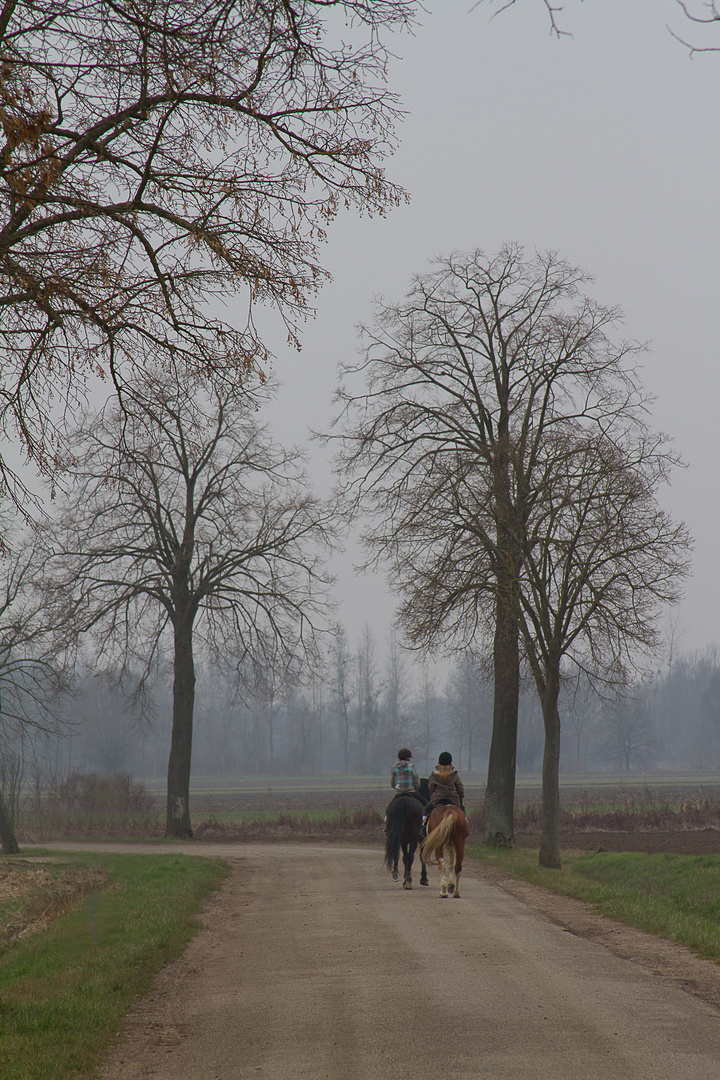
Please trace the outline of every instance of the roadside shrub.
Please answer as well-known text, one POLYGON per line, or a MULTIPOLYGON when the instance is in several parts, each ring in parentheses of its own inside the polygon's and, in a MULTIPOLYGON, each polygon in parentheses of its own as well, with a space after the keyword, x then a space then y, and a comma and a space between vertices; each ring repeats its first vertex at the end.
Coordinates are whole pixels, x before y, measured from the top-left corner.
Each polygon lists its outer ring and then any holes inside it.
POLYGON ((51 778, 44 788, 37 784, 26 819, 25 839, 45 839, 78 835, 89 837, 140 836, 156 835, 159 831, 155 798, 140 781, 127 774, 110 774, 82 773, 76 770, 63 777, 51 778))
POLYGON ((279 813, 277 817, 252 819, 243 821, 219 821, 212 816, 200 821, 194 829, 194 837, 199 840, 209 840, 221 842, 258 841, 277 839, 308 840, 336 837, 357 837, 365 839, 370 835, 374 838, 378 836, 383 820, 382 814, 374 807, 366 807, 351 812, 342 808, 335 814, 326 818, 318 819, 306 814, 279 813))

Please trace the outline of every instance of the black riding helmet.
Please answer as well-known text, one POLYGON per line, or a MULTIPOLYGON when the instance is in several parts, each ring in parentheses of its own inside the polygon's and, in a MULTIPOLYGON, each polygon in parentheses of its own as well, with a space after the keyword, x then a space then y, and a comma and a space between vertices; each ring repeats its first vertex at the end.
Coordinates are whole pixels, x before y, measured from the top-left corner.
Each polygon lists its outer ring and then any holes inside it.
POLYGON ((452 764, 452 755, 446 751, 441 753, 438 758, 438 764, 440 765, 447 766, 452 764))

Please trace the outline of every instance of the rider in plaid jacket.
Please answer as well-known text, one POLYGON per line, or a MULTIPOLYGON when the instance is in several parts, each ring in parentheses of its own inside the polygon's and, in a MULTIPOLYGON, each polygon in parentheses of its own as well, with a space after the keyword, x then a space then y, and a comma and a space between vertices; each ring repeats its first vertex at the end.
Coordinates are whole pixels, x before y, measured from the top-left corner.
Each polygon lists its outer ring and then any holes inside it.
POLYGON ((405 747, 398 751, 398 759, 391 769, 391 786, 396 790, 396 797, 403 795, 410 795, 424 803, 425 801, 418 791, 420 784, 419 776, 412 761, 412 752, 405 747))
POLYGON ((398 794, 411 793, 419 788, 419 777, 412 760, 412 752, 406 748, 402 748, 398 753, 398 759, 391 769, 391 785, 398 794))

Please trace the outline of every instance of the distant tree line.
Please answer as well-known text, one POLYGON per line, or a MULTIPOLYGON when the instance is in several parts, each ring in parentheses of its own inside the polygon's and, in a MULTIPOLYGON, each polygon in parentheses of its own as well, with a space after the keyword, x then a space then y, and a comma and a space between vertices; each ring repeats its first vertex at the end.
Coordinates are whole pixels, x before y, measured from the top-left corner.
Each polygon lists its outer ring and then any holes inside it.
MULTIPOLYGON (((339 696, 333 644, 322 677, 278 687, 272 696, 264 688, 239 696, 233 673, 199 665, 198 703, 193 767, 195 776, 309 776, 324 773, 385 776, 400 745, 409 744, 421 773, 432 767, 440 749, 450 749, 461 773, 486 774, 492 719, 492 683, 470 654, 463 655, 441 678, 410 664, 402 651, 393 659, 396 643, 376 637, 369 627, 352 647, 346 642, 348 689, 344 702, 339 696), (374 658, 364 692, 362 685, 368 654, 374 658), (395 690, 398 667, 403 672, 400 694, 395 690), (368 694, 375 707, 368 715, 368 694), (370 716, 371 731, 362 731, 370 716)), ((712 646, 678 656, 615 701, 602 701, 588 685, 566 684, 561 697, 564 737, 561 770, 566 776, 605 771, 615 774, 676 770, 715 772, 720 770, 720 647, 712 646)), ((20 793, 76 770, 85 773, 126 773, 149 779, 165 777, 172 702, 162 681, 153 687, 143 719, 136 701, 90 664, 78 676, 75 694, 56 703, 56 713, 66 721, 63 735, 39 713, 36 727, 5 732, 0 751, 0 777, 14 820, 19 810, 20 793)), ((541 710, 532 686, 524 679, 519 702, 518 773, 538 775, 542 761, 544 733, 541 710)))

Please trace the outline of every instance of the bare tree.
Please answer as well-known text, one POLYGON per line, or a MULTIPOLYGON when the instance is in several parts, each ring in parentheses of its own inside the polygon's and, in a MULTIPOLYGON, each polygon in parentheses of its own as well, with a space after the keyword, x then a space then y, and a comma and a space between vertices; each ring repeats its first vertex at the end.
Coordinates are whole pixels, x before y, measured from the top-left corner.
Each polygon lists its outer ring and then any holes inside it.
MULTIPOLYGON (((419 691, 419 721, 417 725, 420 733, 420 741, 425 772, 429 774, 435 762, 431 758, 431 748, 437 740, 437 736, 439 705, 436 689, 436 678, 425 663, 422 668, 422 679, 419 691)), ((415 753, 416 760, 420 760, 421 754, 415 753)))
MULTIPOLYGON (((449 678, 445 692, 449 717, 461 751, 465 750, 466 769, 472 772, 476 758, 480 750, 480 741, 490 729, 491 703, 489 696, 490 688, 481 678, 475 658, 469 649, 464 651, 449 678)), ((462 756, 458 764, 462 767, 462 756)))
POLYGON ((651 682, 646 682, 635 688, 636 694, 646 699, 665 758, 680 768, 706 768, 710 759, 716 762, 720 743, 720 649, 716 644, 692 653, 675 655, 672 668, 664 662, 651 682))
POLYGON ((406 663, 395 634, 392 630, 388 637, 383 686, 383 708, 381 742, 381 754, 386 760, 394 757, 402 743, 412 741, 409 716, 406 708, 409 689, 409 681, 406 663))
POLYGON ((636 669, 638 658, 658 648, 662 639, 656 623, 665 606, 679 600, 681 582, 687 571, 688 532, 657 505, 656 493, 677 461, 660 436, 653 436, 631 411, 608 423, 602 435, 576 430, 557 431, 547 436, 534 457, 534 468, 515 467, 528 485, 527 516, 522 525, 524 533, 521 581, 518 594, 524 648, 542 705, 545 734, 543 761, 543 818, 540 865, 559 867, 559 772, 561 728, 558 701, 566 664, 607 685, 624 685, 636 669))
POLYGON ((332 692, 335 703, 335 711, 343 756, 343 770, 345 774, 349 773, 352 738, 353 683, 352 675, 354 662, 347 640, 347 634, 343 626, 339 625, 335 628, 330 647, 330 665, 332 692))
POLYGON ((613 706, 605 711, 599 722, 600 747, 609 761, 621 771, 629 772, 632 766, 647 766, 652 752, 657 748, 657 739, 652 725, 647 701, 642 694, 620 697, 613 706))
POLYGON ((614 413, 638 407, 631 363, 638 348, 609 338, 619 318, 619 311, 599 305, 581 291, 590 276, 550 252, 527 259, 519 246, 507 245, 494 257, 478 251, 441 258, 432 274, 416 277, 404 303, 379 305, 376 324, 363 332, 367 345, 364 361, 345 372, 348 381, 364 374, 368 389, 343 388, 341 467, 346 477, 346 495, 357 510, 369 510, 374 519, 365 537, 372 558, 385 560, 393 567, 392 580, 401 598, 399 619, 411 643, 422 648, 492 642, 494 678, 493 724, 485 805, 485 839, 492 843, 512 845, 520 663, 518 601, 528 489, 517 463, 532 471, 534 458, 547 431, 574 418, 605 425, 614 413))
MULTIPOLYGON (((689 3, 684 0, 676 0, 676 2, 690 22, 701 26, 720 25, 720 8, 715 0, 693 0, 689 3)), ((720 51, 720 41, 717 40, 711 44, 702 44, 692 43, 671 28, 669 33, 689 49, 691 55, 697 52, 711 52, 720 51)))
POLYGON ((365 624, 356 656, 356 681, 354 721, 356 754, 358 770, 362 773, 373 770, 376 764, 376 745, 380 716, 380 699, 381 691, 377 666, 375 639, 370 626, 365 624))
POLYGON ((78 434, 74 484, 55 536, 61 554, 50 566, 49 583, 60 604, 72 596, 73 618, 80 632, 91 632, 100 653, 119 649, 126 664, 141 659, 147 676, 162 655, 167 637, 172 640, 173 678, 173 729, 168 768, 167 835, 190 836, 189 792, 195 683, 195 651, 199 644, 210 656, 235 656, 239 672, 287 662, 314 648, 316 621, 323 610, 325 578, 318 549, 329 541, 329 513, 306 491, 299 452, 274 445, 254 412, 267 393, 259 388, 252 398, 219 387, 205 396, 192 378, 177 380, 161 374, 145 376, 126 398, 124 412, 112 404, 78 434))
MULTIPOLYGON (((0 582, 0 751, 27 731, 33 730, 56 734, 63 727, 61 714, 55 707, 59 693, 69 688, 69 673, 62 660, 62 650, 58 648, 54 626, 42 598, 34 588, 41 566, 34 534, 12 537, 14 554, 6 548, 2 554, 2 578, 0 582)), ((11 810, 0 786, 0 838, 3 854, 12 854, 18 851, 11 810)))
MULTIPOLYGON (((550 22, 550 30, 552 35, 559 38, 563 36, 569 36, 569 31, 560 27, 559 15, 564 9, 564 5, 557 3, 553 3, 553 0, 540 0, 546 9, 550 22)), ((496 5, 495 15, 500 14, 515 4, 517 0, 490 0, 490 3, 496 5)), ((476 0, 473 8, 479 7, 485 0, 476 0)))
MULTIPOLYGON (((676 4, 681 8, 687 20, 697 25, 705 27, 715 24, 720 24, 720 8, 716 0, 675 0, 676 4)), ((558 38, 571 36, 570 31, 560 25, 560 17, 565 5, 548 0, 541 0, 549 17, 551 34, 558 38)), ((672 28, 668 27, 671 36, 687 47, 691 54, 697 52, 720 51, 720 44, 693 44, 672 28)), ((500 14, 515 5, 518 0, 489 0, 490 4, 495 6, 495 15, 500 14)), ((476 0, 473 8, 479 7, 485 0, 476 0)))
MULTIPOLYGON (((253 330, 252 307, 258 301, 276 306, 295 341, 298 322, 324 275, 316 254, 328 222, 342 205, 381 213, 403 193, 386 181, 380 163, 392 144, 396 105, 385 84, 386 57, 381 35, 411 23, 415 0, 268 0, 250 5, 221 0, 195 5, 178 0, 1 0, 0 5, 0 127, 0 335, 0 422, 46 470, 55 467, 53 416, 82 399, 87 380, 100 375, 122 381, 124 369, 144 364, 147 357, 186 360, 207 374, 222 372, 236 383, 266 352, 253 330), (244 290, 236 311, 248 313, 237 325, 218 316, 220 298, 244 290)), ((11 468, 0 462, 0 475, 12 486, 11 468)))
POLYGON ((561 710, 566 743, 569 739, 572 746, 572 753, 568 755, 569 771, 579 774, 587 771, 588 745, 589 735, 598 715, 598 710, 602 700, 595 691, 591 682, 582 671, 578 671, 574 679, 568 680, 564 690, 561 710))
POLYGON ((288 687, 283 700, 287 747, 285 759, 288 772, 294 775, 318 775, 322 769, 323 724, 324 704, 322 680, 316 675, 309 678, 307 687, 302 688, 296 683, 291 683, 288 687))

